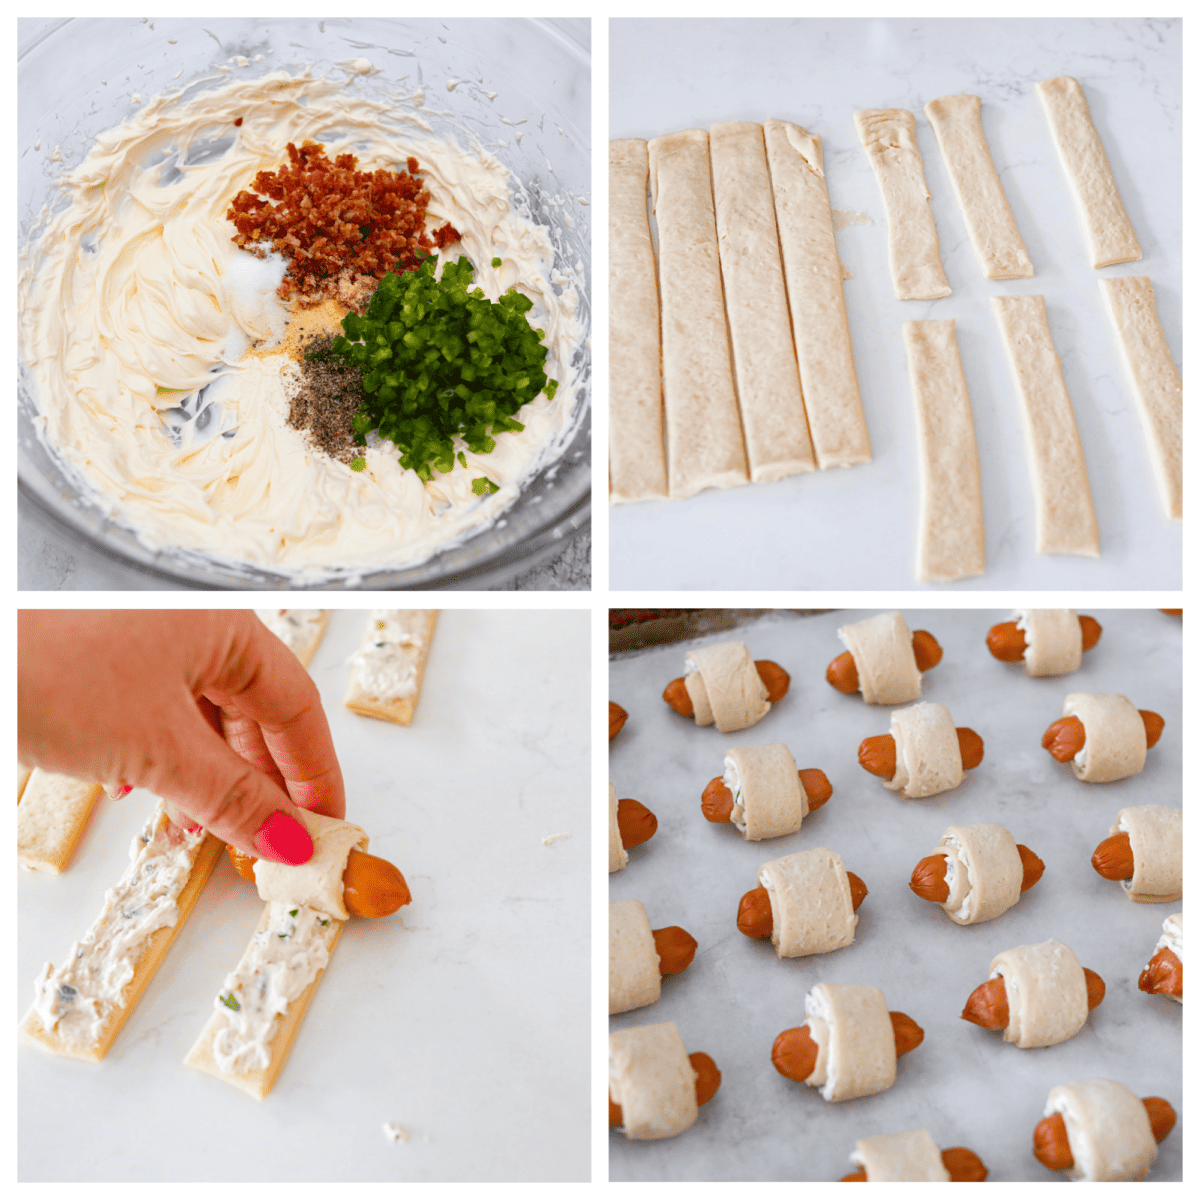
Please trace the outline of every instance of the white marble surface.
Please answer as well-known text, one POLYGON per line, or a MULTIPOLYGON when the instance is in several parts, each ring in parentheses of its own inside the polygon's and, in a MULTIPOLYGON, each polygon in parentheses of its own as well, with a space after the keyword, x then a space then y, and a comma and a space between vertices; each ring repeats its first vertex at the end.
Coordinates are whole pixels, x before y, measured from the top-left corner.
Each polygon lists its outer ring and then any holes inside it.
MULTIPOLYGON (((263 906, 224 856, 173 949, 105 1061, 98 1068, 22 1046, 17 1053, 19 1177, 24 1181, 367 1181, 584 1180, 589 1176, 589 687, 589 621, 584 613, 443 611, 415 719, 407 728, 358 716, 342 707, 348 659, 359 643, 365 612, 336 612, 311 668, 324 700, 347 783, 349 817, 368 829, 372 851, 397 863, 409 882, 414 902, 394 918, 349 923, 275 1089, 262 1104, 181 1062, 206 1019, 219 983, 239 958, 263 906), (392 1143, 383 1136, 384 1121, 409 1128, 411 1141, 392 1143), (547 847, 541 839, 558 832, 572 835, 547 847)), ((29 1009, 34 978, 46 958, 57 962, 88 926, 127 862, 127 849, 151 803, 138 791, 119 804, 103 801, 69 871, 59 877, 20 873, 15 1019, 29 1009)))
POLYGON ((872 218, 837 232, 839 254, 855 278, 845 284, 851 334, 874 457, 873 464, 705 494, 682 502, 616 506, 611 515, 611 581, 619 589, 740 587, 761 589, 913 587, 918 499, 915 429, 901 326, 904 320, 954 318, 975 419, 985 506, 988 572, 963 588, 1175 588, 1181 586, 1181 528, 1162 514, 1131 390, 1096 280, 1107 275, 1148 274, 1173 358, 1182 371, 1181 22, 1155 19, 988 19, 645 20, 612 22, 610 36, 610 137, 649 137, 726 120, 788 119, 822 135, 832 207, 872 218), (1032 499, 1016 397, 988 296, 1043 293, 1087 458, 1103 550, 1098 560, 1036 554, 1032 499), (853 125, 855 109, 902 106, 913 111, 951 296, 931 303, 894 300, 887 262, 887 226, 879 189, 853 125), (981 95, 983 128, 1035 270, 1030 280, 986 281, 981 273, 923 104, 959 91, 981 95), (1063 73, 1079 78, 1144 253, 1141 262, 1097 270, 1091 266, 1082 228, 1033 85, 1063 73))
POLYGON ((984 646, 985 631, 1008 611, 906 611, 910 627, 932 631, 944 648, 944 660, 924 677, 924 699, 945 703, 957 721, 982 735, 986 757, 957 790, 919 802, 900 799, 857 765, 858 742, 888 729, 889 710, 834 691, 824 680, 825 665, 843 650, 835 629, 869 613, 769 614, 740 633, 754 657, 773 659, 791 673, 791 691, 756 727, 727 737, 678 716, 659 699, 666 682, 681 674, 688 642, 617 657, 610 662, 610 696, 629 711, 628 723, 611 745, 610 771, 619 796, 635 796, 657 814, 659 830, 610 881, 611 899, 641 899, 654 927, 680 924, 700 941, 696 959, 685 973, 666 981, 658 1004, 611 1019, 613 1029, 668 1020, 678 1023, 688 1050, 709 1052, 723 1074, 722 1085, 691 1130, 670 1141, 635 1143, 610 1135, 610 1177, 615 1180, 835 1180, 852 1169, 847 1158, 858 1138, 925 1125, 941 1147, 967 1146, 981 1156, 993 1181, 1058 1179, 1033 1159, 1029 1144, 1051 1086, 1093 1077, 1115 1077, 1141 1096, 1162 1095, 1180 1112, 1180 1123, 1162 1145, 1151 1179, 1180 1180, 1183 1143, 1181 1005, 1137 991, 1137 975, 1150 957, 1165 918, 1184 904, 1133 904, 1092 870, 1089 859, 1122 807, 1152 803, 1181 805, 1181 626, 1156 610, 1093 611, 1105 631, 1076 674, 1060 679, 1030 679, 1019 666, 994 661, 984 646), (923 1044, 899 1061, 895 1086, 881 1094, 833 1105, 772 1069, 769 1051, 778 1032, 804 1023, 804 994, 820 981, 882 986, 890 1009, 905 1012, 926 1030, 923 1044), (1056 1047, 1023 1051, 958 1016, 1000 950, 1052 939, 1064 942, 1107 982, 1106 998, 1076 1037, 1056 1047), (786 960, 736 931, 737 903, 766 861, 818 845, 832 847, 868 886, 853 945, 829 954, 786 960), (961 928, 907 887, 912 867, 935 847, 948 824, 1001 823, 1045 861, 1044 878, 1001 918, 961 928), (760 843, 744 842, 734 827, 709 824, 700 813, 700 795, 709 778, 721 773, 725 746, 785 741, 801 766, 825 769, 834 794, 794 835, 760 843), (1140 776, 1110 784, 1082 784, 1040 748, 1040 736, 1073 690, 1119 691, 1166 718, 1165 730, 1140 776))

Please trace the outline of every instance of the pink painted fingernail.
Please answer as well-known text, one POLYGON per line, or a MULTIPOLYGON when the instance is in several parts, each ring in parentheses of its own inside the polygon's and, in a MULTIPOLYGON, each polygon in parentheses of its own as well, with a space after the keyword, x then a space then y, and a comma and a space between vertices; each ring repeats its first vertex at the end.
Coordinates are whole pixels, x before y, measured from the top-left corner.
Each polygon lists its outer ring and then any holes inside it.
POLYGON ((287 813, 281 810, 273 813, 263 824, 254 836, 253 843, 261 856, 288 865, 300 865, 309 861, 313 853, 313 841, 305 827, 287 813))
POLYGON ((123 784, 119 785, 106 787, 106 791, 112 800, 119 800, 130 794, 135 789, 130 785, 126 785, 123 784))

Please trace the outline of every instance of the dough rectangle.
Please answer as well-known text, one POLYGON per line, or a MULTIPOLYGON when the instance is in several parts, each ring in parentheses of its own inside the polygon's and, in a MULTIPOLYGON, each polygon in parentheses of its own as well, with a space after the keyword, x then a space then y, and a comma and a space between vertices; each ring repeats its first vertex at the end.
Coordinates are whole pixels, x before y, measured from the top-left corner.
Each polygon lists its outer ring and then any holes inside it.
POLYGON ((18 863, 28 869, 60 874, 67 867, 102 791, 102 786, 35 768, 20 795, 17 813, 18 863))
POLYGON ((820 137, 799 126, 771 118, 765 122, 764 133, 803 400, 817 462, 821 469, 871 462, 871 452, 854 361, 844 297, 842 270, 835 240, 820 137))
POLYGON ((981 270, 988 279, 1028 278, 1034 276, 1034 269, 1014 220, 984 135, 980 116, 981 98, 967 93, 937 98, 926 104, 924 110, 935 132, 981 270))
POLYGON ((1043 295, 991 296, 992 309, 1001 330, 1019 400, 1037 515, 1037 552, 1045 554, 1072 554, 1095 557, 1100 554, 1099 536, 1084 456, 1070 399, 1062 377, 1061 364, 1052 340, 1043 295))
POLYGON ((920 512, 918 530, 917 579, 927 582, 947 582, 984 574, 986 563, 983 504, 977 450, 969 395, 958 349, 953 320, 904 322, 903 332, 916 417, 920 471, 920 512))
POLYGON ((1079 210, 1096 268, 1141 259, 1141 248, 1121 199, 1104 146, 1092 121, 1088 104, 1078 80, 1063 76, 1037 83, 1036 89, 1042 102, 1061 161, 1079 210))
POLYGON ((715 125, 709 131, 714 196, 722 276, 745 443, 753 481, 765 482, 816 469, 816 463, 808 430, 790 321, 762 126, 744 122, 728 122, 715 125))
POLYGON ((672 498, 685 498, 707 488, 737 486, 748 481, 741 426, 734 387, 720 267, 707 132, 693 129, 653 139, 648 143, 653 201, 658 231, 662 338, 663 392, 666 415, 669 493, 672 498))
POLYGON ((380 620, 398 622, 403 633, 413 638, 404 663, 413 670, 413 689, 406 694, 392 697, 374 696, 364 680, 362 667, 356 667, 351 676, 344 705, 357 713, 407 726, 411 724, 420 698, 423 675, 438 617, 438 610, 376 610, 371 613, 357 657, 367 654, 372 646, 380 620))
POLYGON ((952 293, 940 261, 937 234, 917 141, 915 116, 903 109, 857 111, 854 116, 857 132, 876 176, 887 212, 889 261, 896 299, 940 299, 952 293))
POLYGON ((255 611, 263 623, 292 650, 303 666, 308 667, 322 638, 329 619, 329 610, 264 609, 255 611))
POLYGON ((614 504, 668 496, 663 431, 659 298, 648 212, 649 157, 646 141, 639 139, 622 139, 609 142, 609 416, 610 497, 614 504))
POLYGON ((1131 381, 1161 500, 1169 519, 1182 519, 1182 388, 1180 374, 1172 359, 1157 313, 1152 282, 1146 275, 1099 279, 1099 284, 1120 343, 1125 364, 1131 381))

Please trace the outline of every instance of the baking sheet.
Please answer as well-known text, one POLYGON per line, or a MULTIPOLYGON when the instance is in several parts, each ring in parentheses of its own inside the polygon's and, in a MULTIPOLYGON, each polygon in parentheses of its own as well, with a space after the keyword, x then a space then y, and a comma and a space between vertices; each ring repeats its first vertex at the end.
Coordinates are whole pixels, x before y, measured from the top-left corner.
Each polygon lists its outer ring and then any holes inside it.
MULTIPOLYGON (((406 876, 414 901, 392 919, 350 920, 274 1090, 263 1103, 182 1065, 226 973, 236 964, 263 909, 255 890, 222 858, 187 925, 107 1058, 98 1066, 60 1059, 23 1044, 17 1052, 19 1179, 66 1181, 585 1180, 590 1175, 589 1111, 589 616, 581 612, 442 611, 414 723, 406 728, 356 715, 342 706, 349 658, 359 645, 367 611, 335 611, 310 669, 322 695, 347 785, 347 816, 368 830, 372 853, 392 860, 406 876), (387 1141, 382 1123, 395 1121, 411 1131, 408 1143, 387 1141), (571 837, 546 846, 541 839, 559 832, 571 837)), ((140 790, 118 803, 102 801, 67 873, 55 876, 19 872, 16 1021, 28 1010, 42 962, 59 961, 92 921, 127 863, 128 849, 153 801, 140 790)))
POLYGON ((786 119, 821 135, 832 209, 869 218, 836 232, 839 255, 853 277, 844 286, 852 343, 874 460, 867 465, 705 493, 685 501, 616 505, 610 513, 611 583, 615 589, 844 589, 909 588, 1174 589, 1182 584, 1181 527, 1164 516, 1124 363, 1096 281, 1105 276, 1149 275, 1173 360, 1182 372, 1182 23, 1155 19, 898 19, 613 20, 610 35, 610 138, 647 138, 720 121, 786 119), (918 472, 913 406, 901 329, 903 321, 953 318, 973 410, 985 509, 987 573, 951 586, 916 583, 918 472), (1086 457, 1102 543, 1099 559, 1036 554, 1033 499, 1015 390, 989 296, 1043 294, 1086 457), (879 188, 852 122, 857 109, 896 107, 912 110, 951 296, 934 302, 895 300, 888 266, 887 225, 879 188), (981 96, 983 130, 1036 274, 1029 280, 988 281, 980 270, 924 104, 936 97, 965 92, 981 96), (1079 78, 1143 251, 1142 261, 1095 270, 1034 83, 1064 74, 1079 78))
POLYGON ((630 851, 629 867, 610 876, 610 900, 640 899, 654 928, 680 924, 700 942, 696 958, 684 974, 665 980, 660 1002, 610 1019, 611 1030, 661 1021, 677 1022, 689 1052, 709 1052, 723 1074, 720 1090, 685 1134, 661 1142, 629 1142, 620 1134, 609 1135, 612 1180, 836 1180, 853 1169, 848 1158, 858 1138, 926 1126, 940 1147, 967 1146, 981 1157, 994 1181, 1058 1179, 1030 1154, 1031 1139, 1051 1086, 1094 1077, 1116 1078, 1140 1095, 1166 1097, 1181 1117, 1150 1173, 1151 1180, 1180 1180, 1183 1139, 1181 1036, 1182 1005, 1138 991, 1136 978, 1152 954, 1165 918, 1184 904, 1133 904, 1092 869, 1089 859, 1122 807, 1149 803, 1181 807, 1181 621, 1154 610, 1084 610, 1104 626, 1101 640, 1071 677, 1038 680, 989 656, 984 640, 988 628, 1011 614, 994 610, 905 611, 910 628, 932 631, 945 650, 942 662, 924 676, 923 699, 942 703, 984 739, 986 756, 958 789, 923 801, 902 800, 857 765, 861 739, 888 731, 890 709, 837 693, 824 680, 825 666, 844 649, 835 630, 870 612, 843 612, 803 617, 778 612, 742 627, 752 656, 774 660, 791 673, 791 691, 758 725, 728 736, 678 716, 659 697, 668 680, 681 675, 688 647, 739 637, 728 634, 617 656, 610 662, 610 697, 629 711, 629 719, 610 747, 610 773, 619 797, 636 797, 659 818, 656 837, 630 851), (804 1023, 804 994, 817 982, 870 983, 883 988, 890 1009, 905 1012, 926 1031, 923 1044, 899 1060, 895 1085, 879 1095, 834 1104, 774 1071, 769 1055, 777 1033, 804 1023), (959 1018, 963 1006, 999 951, 1051 939, 1065 942, 1108 985, 1105 998, 1076 1037, 1058 1046, 1024 1051, 959 1018), (868 887, 852 946, 823 955, 781 961, 768 941, 747 940, 735 927, 738 903, 766 861, 819 845, 833 848, 868 887), (1045 861, 1045 875, 1011 910, 993 921, 962 928, 908 889, 911 868, 934 849, 948 824, 1001 823, 1045 861), (700 813, 700 795, 709 778, 721 774, 727 745, 779 742, 789 745, 799 766, 823 768, 834 787, 832 798, 790 837, 746 843, 734 827, 710 824, 700 813), (1140 775, 1110 784, 1083 784, 1040 747, 1041 733, 1060 714, 1063 695, 1075 690, 1120 692, 1166 718, 1164 732, 1140 775))

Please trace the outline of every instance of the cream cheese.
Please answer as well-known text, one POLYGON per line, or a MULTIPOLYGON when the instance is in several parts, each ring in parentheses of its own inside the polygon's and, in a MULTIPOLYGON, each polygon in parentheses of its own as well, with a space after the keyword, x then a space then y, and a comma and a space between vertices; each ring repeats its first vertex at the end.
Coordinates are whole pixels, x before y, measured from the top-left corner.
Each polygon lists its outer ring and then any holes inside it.
POLYGON ((359 650, 348 660, 353 670, 353 680, 366 696, 383 701, 393 700, 415 694, 417 689, 417 669, 423 644, 423 637, 413 629, 409 617, 411 610, 373 610, 370 615, 367 633, 359 650))
POLYGON ((260 609, 255 611, 260 619, 275 636, 279 638, 293 653, 297 653, 309 645, 323 624, 325 610, 275 609, 260 609))
POLYGON ((123 124, 100 135, 81 165, 65 174, 39 223, 40 235, 22 249, 19 271, 19 349, 37 408, 38 433, 85 494, 153 550, 186 551, 314 579, 415 562, 489 524, 515 499, 523 480, 558 455, 573 418, 584 332, 575 283, 558 284, 550 230, 528 218, 519 184, 490 152, 435 139, 424 116, 396 99, 366 90, 364 61, 355 60, 356 75, 335 79, 283 72, 155 95, 123 124), (286 421, 297 368, 277 345, 288 310, 274 292, 283 270, 277 255, 258 263, 234 245, 226 211, 234 196, 307 139, 323 141, 330 156, 353 151, 362 170, 393 169, 415 154, 431 194, 430 227, 450 221, 462 235, 461 251, 476 265, 475 283, 493 300, 512 284, 534 301, 530 323, 545 332, 548 376, 560 380, 554 401, 542 394, 518 413, 525 431, 499 433, 492 454, 464 452, 467 464, 424 485, 387 443, 367 446, 361 473, 317 451, 286 421), (499 494, 480 498, 471 486, 483 474, 500 486, 499 494))
POLYGON ((734 805, 729 819, 744 835, 746 831, 745 809, 742 800, 740 774, 734 761, 727 755, 724 759, 723 783, 732 792, 734 805))
POLYGON ((35 983, 35 1009, 47 1033, 54 1031, 63 1042, 87 1045, 98 1041, 113 1011, 123 1006, 124 994, 151 935, 160 928, 173 926, 179 918, 178 897, 187 883, 205 831, 187 832, 170 822, 161 801, 130 849, 131 862, 116 885, 105 893, 104 908, 82 939, 72 946, 65 965, 57 970, 47 962, 35 983))

